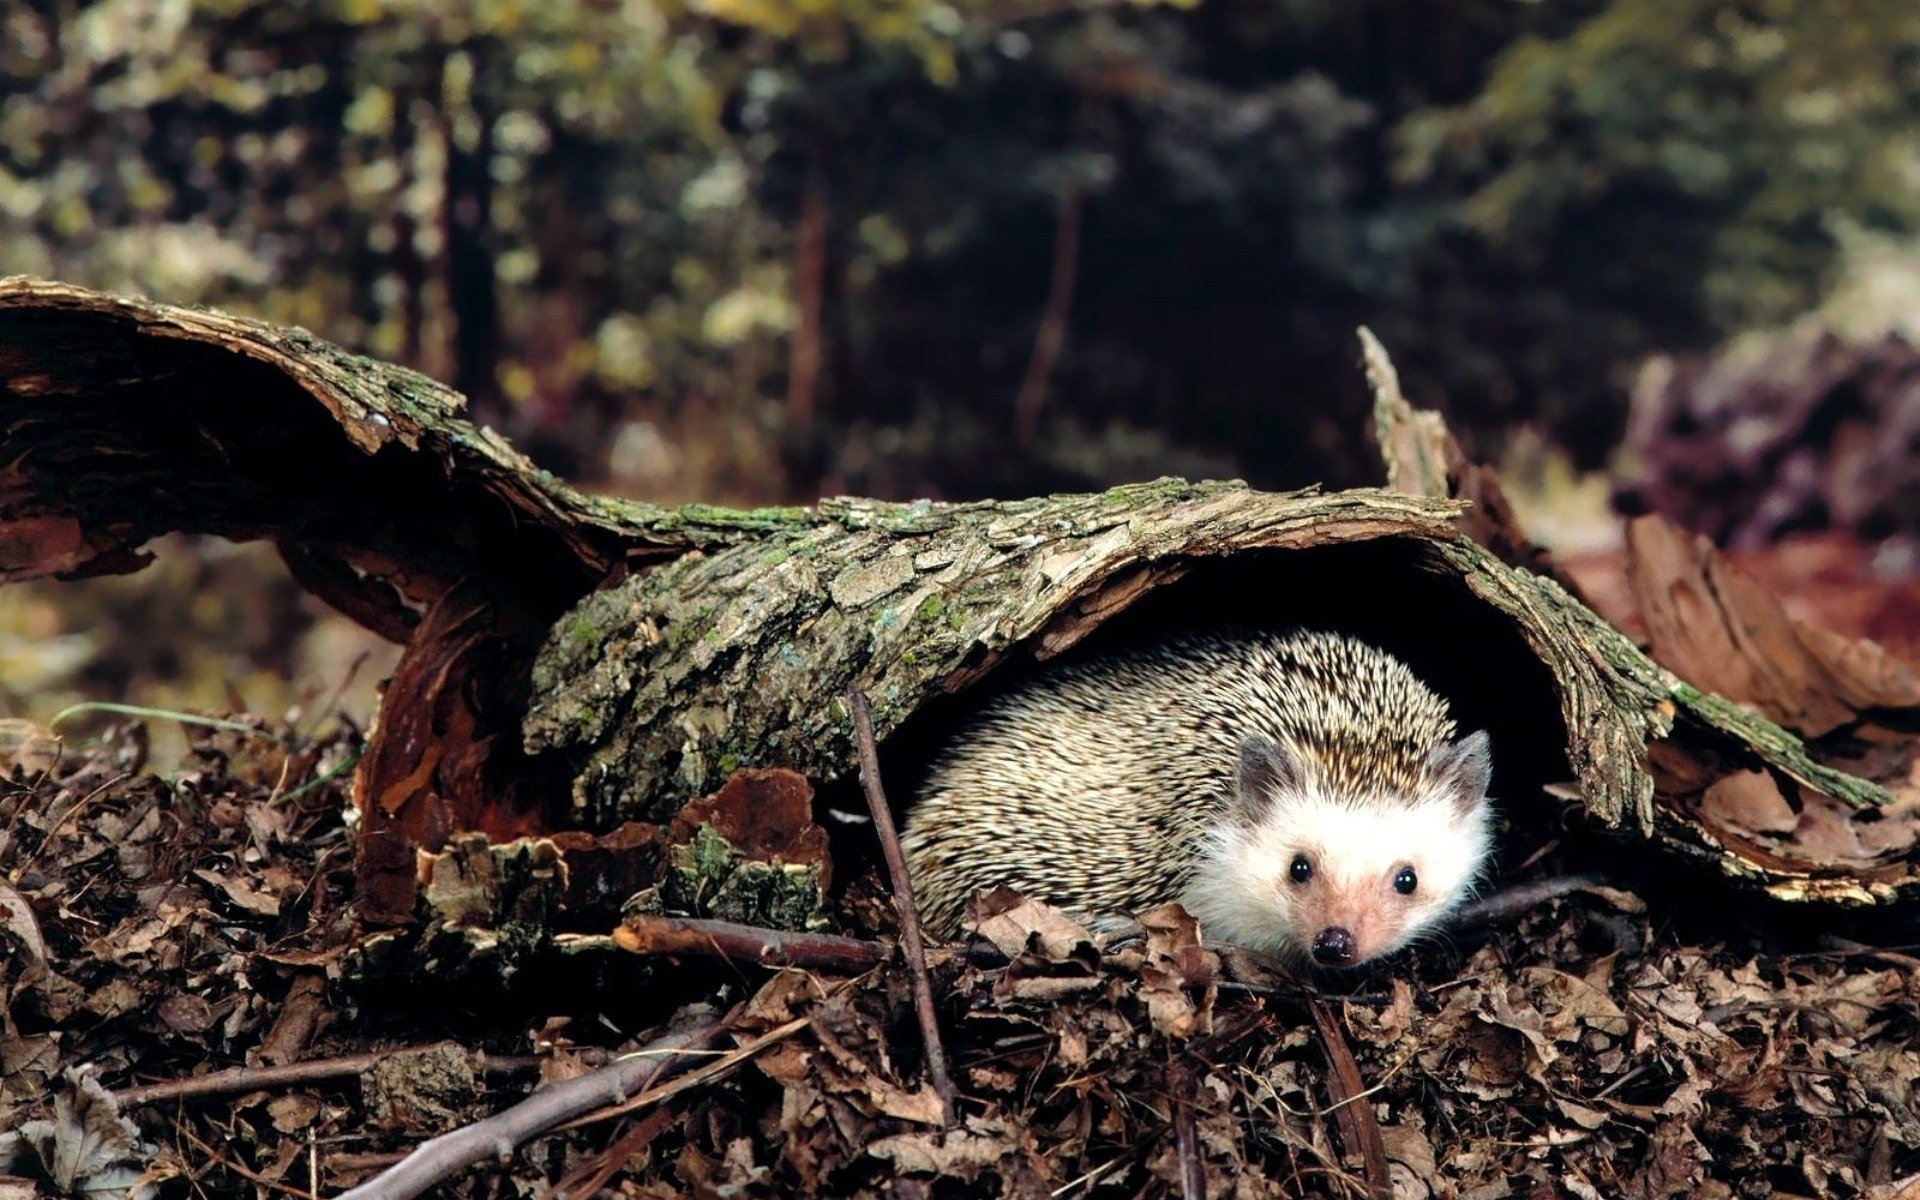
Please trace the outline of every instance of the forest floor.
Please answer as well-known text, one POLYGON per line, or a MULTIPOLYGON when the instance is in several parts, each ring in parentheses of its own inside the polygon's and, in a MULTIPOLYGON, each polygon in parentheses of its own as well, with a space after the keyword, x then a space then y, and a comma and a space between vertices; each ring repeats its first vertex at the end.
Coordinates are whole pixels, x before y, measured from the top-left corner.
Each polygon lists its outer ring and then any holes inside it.
MULTIPOLYGON (((357 724, 234 716, 235 729, 114 717, 65 740, 34 719, 0 720, 0 1199, 134 1189, 162 1196, 324 1196, 370 1180, 427 1140, 513 1106, 538 1084, 582 1076, 676 1028, 708 1026, 707 1047, 662 1069, 638 1096, 453 1177, 436 1195, 969 1195, 1460 1198, 1855 1197, 1920 1200, 1920 962, 1912 917, 1778 905, 1671 862, 1638 860, 1577 827, 1505 844, 1494 887, 1590 881, 1352 976, 1293 978, 1199 944, 1190 923, 1166 917, 1141 940, 1101 946, 1057 912, 1007 901, 982 924, 983 954, 935 949, 931 974, 940 1035, 959 1097, 948 1127, 902 964, 776 970, 739 956, 635 957, 604 926, 572 928, 530 955, 441 960, 428 939, 397 958, 355 923, 349 773, 362 741, 357 724), (185 748, 160 755, 148 743, 157 728, 185 748)), ((1920 585, 1889 580, 1857 542, 1815 536, 1737 559, 1791 614, 1920 662, 1920 585)), ((840 861, 832 933, 890 941, 896 928, 877 861, 840 861)), ((1638 628, 1621 550, 1570 553, 1559 564, 1611 619, 1638 628)))
MULTIPOLYGON (((994 916, 986 932, 1011 962, 934 954, 933 991, 959 1097, 955 1127, 942 1130, 903 969, 891 963, 851 974, 576 952, 514 978, 382 979, 357 947, 343 769, 358 745, 352 732, 301 742, 286 729, 193 730, 190 763, 162 777, 147 768, 142 726, 125 722, 86 746, 66 746, 16 721, 0 755, 0 997, 0 1192, 11 1198, 153 1186, 160 1195, 326 1196, 372 1176, 424 1141, 516 1103, 538 1082, 577 1075, 681 1022, 723 1019, 703 1079, 459 1174, 440 1195, 737 1195, 1368 1196, 1389 1179, 1393 1197, 1915 1196, 1920 1138, 1911 1098, 1920 1073, 1920 964, 1886 923, 1822 921, 1645 868, 1430 945, 1358 977, 1280 982, 1195 944, 1190 925, 1159 922, 1147 940, 1100 951, 1059 914, 1025 904, 994 916)), ((843 892, 839 933, 885 933, 884 891, 869 863, 843 892)), ((1512 853, 1501 883, 1593 867, 1596 856, 1549 844, 1512 853)))

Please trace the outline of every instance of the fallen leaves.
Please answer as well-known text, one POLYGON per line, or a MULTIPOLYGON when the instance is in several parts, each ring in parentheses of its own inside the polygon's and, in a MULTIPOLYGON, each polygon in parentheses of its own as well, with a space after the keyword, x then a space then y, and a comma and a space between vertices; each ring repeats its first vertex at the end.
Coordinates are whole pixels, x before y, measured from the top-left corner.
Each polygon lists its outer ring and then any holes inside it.
MULTIPOLYGON (((49 778, 0 791, 5 873, 41 928, 47 958, 1 957, 0 1125, 45 1135, 9 1168, 47 1182, 62 1161, 107 1180, 190 1172, 208 1194, 252 1194, 261 1181, 337 1192, 436 1132, 502 1108, 520 1094, 481 1062, 577 1076, 585 1058, 647 1040, 682 999, 746 999, 733 1046, 692 1061, 688 1085, 660 1095, 635 1126, 588 1125, 456 1178, 444 1194, 480 1197, 574 1175, 631 1197, 699 1194, 1097 1196, 1176 1191, 1198 1175, 1211 1197, 1366 1197, 1368 1170, 1337 1131, 1343 1111, 1372 1117, 1380 1172, 1396 1197, 1716 1195, 1761 1178, 1782 1193, 1836 1198, 1883 1193, 1920 1163, 1920 1017, 1913 962, 1793 956, 1778 946, 1689 945, 1647 932, 1659 916, 1567 896, 1462 959, 1432 955, 1394 963, 1392 978, 1352 980, 1379 1000, 1324 1000, 1352 1057, 1355 1091, 1328 1094, 1325 1041, 1299 1000, 1223 988, 1240 978, 1176 908, 1145 915, 1135 937, 1116 939, 1005 891, 981 897, 976 915, 1006 964, 949 953, 934 956, 939 1015, 960 1090, 960 1122, 942 1131, 901 974, 859 959, 837 973, 745 966, 656 972, 630 987, 632 956, 610 952, 596 972, 568 971, 558 947, 530 948, 512 1005, 423 977, 414 1006, 361 1003, 342 983, 344 930, 332 920, 351 883, 335 817, 298 805, 267 826, 233 817, 226 803, 278 782, 199 772, 187 805, 160 780, 118 769, 106 747, 97 763, 76 755, 49 778), (62 1082, 83 1061, 104 1087, 188 1076, 234 1062, 319 1060, 386 1049, 386 1061, 283 1085, 207 1091, 124 1110, 62 1082), (1587 916, 1635 923, 1646 952, 1591 949, 1587 916), (253 893, 278 898, 279 916, 241 901, 253 893)), ((564 891, 545 854, 480 841, 433 865, 427 887, 484 932, 498 915, 536 911, 564 891)))
MULTIPOLYGON (((209 1195, 352 1184, 425 1138, 500 1109, 513 1098, 488 1063, 561 1078, 649 1037, 684 1003, 742 1004, 735 1040, 654 1093, 636 1125, 588 1124, 453 1180, 446 1194, 477 1197, 578 1179, 613 1195, 1113 1196, 1180 1191, 1241 1197, 1727 1196, 1897 1197, 1920 1162, 1920 962, 1880 950, 1810 957, 1764 928, 1732 946, 1675 933, 1665 907, 1564 896, 1461 957, 1441 952, 1390 963, 1392 976, 1316 981, 1357 998, 1250 985, 1243 956, 1219 954, 1177 906, 1145 914, 1128 938, 1001 890, 976 899, 980 939, 1004 955, 933 954, 938 1016, 960 1090, 958 1123, 942 1130, 903 978, 876 949, 872 880, 854 877, 836 897, 805 783, 773 772, 742 776, 671 826, 500 842, 468 834, 409 864, 422 927, 351 943, 342 905, 352 886, 335 797, 281 803, 283 765, 322 757, 217 753, 168 781, 145 774, 129 744, 47 755, 25 736, 0 801, 0 1118, 12 1169, 49 1186, 137 1187, 139 1179, 189 1173, 209 1195), (652 959, 566 947, 554 937, 557 913, 595 913, 608 929, 631 881, 648 874, 662 907, 822 923, 863 936, 847 944, 792 939, 758 960, 649 943, 648 937, 714 938, 712 924, 673 916, 621 927, 652 959), (107 1088, 195 1075, 229 1063, 322 1063, 372 1051, 385 1061, 244 1091, 209 1089, 123 1110, 107 1088), (412 983, 363 1000, 404 965, 412 983)), ((1904 811, 1857 818, 1751 766, 1684 760, 1663 765, 1710 828, 1797 860, 1898 854, 1904 811)), ((1871 724, 1863 712, 1834 731, 1856 737, 1871 724)))
POLYGON ((0 1132, 0 1169, 12 1171, 35 1167, 62 1195, 103 1196, 150 1195, 151 1191, 138 1186, 148 1181, 145 1166, 157 1149, 142 1138, 139 1128, 121 1114, 110 1096, 94 1075, 70 1068, 54 1094, 50 1118, 23 1121, 11 1132, 0 1132))

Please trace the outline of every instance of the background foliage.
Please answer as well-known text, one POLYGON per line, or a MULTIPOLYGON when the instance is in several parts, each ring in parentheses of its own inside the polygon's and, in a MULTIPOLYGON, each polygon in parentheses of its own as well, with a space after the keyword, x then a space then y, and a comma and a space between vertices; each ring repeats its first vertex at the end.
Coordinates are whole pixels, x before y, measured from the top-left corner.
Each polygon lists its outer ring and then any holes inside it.
POLYGON ((287 320, 449 380, 546 463, 577 477, 664 499, 764 500, 835 491, 962 496, 1104 484, 1159 473, 1240 474, 1270 486, 1366 479, 1353 325, 1374 325, 1412 385, 1495 452, 1502 432, 1531 420, 1589 465, 1618 442, 1627 380, 1639 359, 1790 319, 1847 285, 1846 263, 1881 262, 1920 226, 1920 10, 1904 0, 1203 0, 1193 4, 1089 0, 455 0, 25 0, 0 20, 0 267, 287 320))

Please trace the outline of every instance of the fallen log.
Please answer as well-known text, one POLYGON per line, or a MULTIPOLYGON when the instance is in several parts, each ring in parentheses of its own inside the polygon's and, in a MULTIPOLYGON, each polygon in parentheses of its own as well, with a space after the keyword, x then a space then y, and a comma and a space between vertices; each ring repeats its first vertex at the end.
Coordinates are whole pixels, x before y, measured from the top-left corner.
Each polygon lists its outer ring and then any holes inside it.
POLYGON ((343 352, 303 332, 23 278, 0 282, 0 428, 10 465, 0 496, 0 579, 137 570, 142 543, 171 529, 274 541, 302 582, 351 616, 408 645, 355 778, 363 916, 402 922, 414 911, 416 854, 473 829, 498 839, 664 819, 744 766, 788 766, 829 787, 851 779, 857 757, 843 697, 851 686, 872 698, 876 733, 908 782, 915 753, 984 689, 1058 655, 1192 621, 1300 622, 1346 629, 1399 652, 1495 739, 1498 795, 1512 809, 1546 804, 1550 782, 1604 829, 1661 847, 1788 898, 1876 903, 1915 891, 1916 871, 1906 858, 1869 871, 1822 870, 1714 837, 1649 763, 1650 745, 1719 770, 1685 782, 1696 794, 1732 770, 1756 770, 1863 811, 1886 799, 1885 788, 1815 761, 1797 736, 1666 671, 1513 547, 1483 547, 1455 500, 1376 490, 1266 494, 1238 484, 1164 480, 1096 493, 966 505, 834 499, 806 509, 673 509, 587 496, 538 471, 497 437, 464 421, 459 397, 414 373, 343 352))

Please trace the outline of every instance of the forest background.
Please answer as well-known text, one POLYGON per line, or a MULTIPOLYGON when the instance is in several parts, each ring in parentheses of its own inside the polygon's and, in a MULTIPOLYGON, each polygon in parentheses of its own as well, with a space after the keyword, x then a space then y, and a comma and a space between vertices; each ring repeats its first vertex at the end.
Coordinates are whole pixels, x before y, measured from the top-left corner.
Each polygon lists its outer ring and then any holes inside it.
MULTIPOLYGON (((591 486, 657 501, 802 502, 829 493, 964 498, 1098 487, 1158 475, 1239 476, 1265 487, 1374 483, 1354 327, 1369 324, 1390 348, 1415 402, 1441 408, 1477 455, 1505 463, 1522 499, 1557 487, 1599 505, 1620 469, 1630 393, 1654 363, 1813 322, 1859 341, 1920 325, 1920 10, 1908 0, 1078 0, 597 0, 312 0, 15 0, 0 17, 0 274, 22 272, 287 322, 448 381, 540 464, 591 486)), ((0 621, 0 674, 15 711, 85 695, 209 698, 164 627, 190 623, 238 655, 208 668, 229 699, 272 707, 243 677, 290 678, 346 652, 288 581, 214 587, 224 571, 252 578, 258 558, 201 550, 136 580, 12 595, 0 621)))

